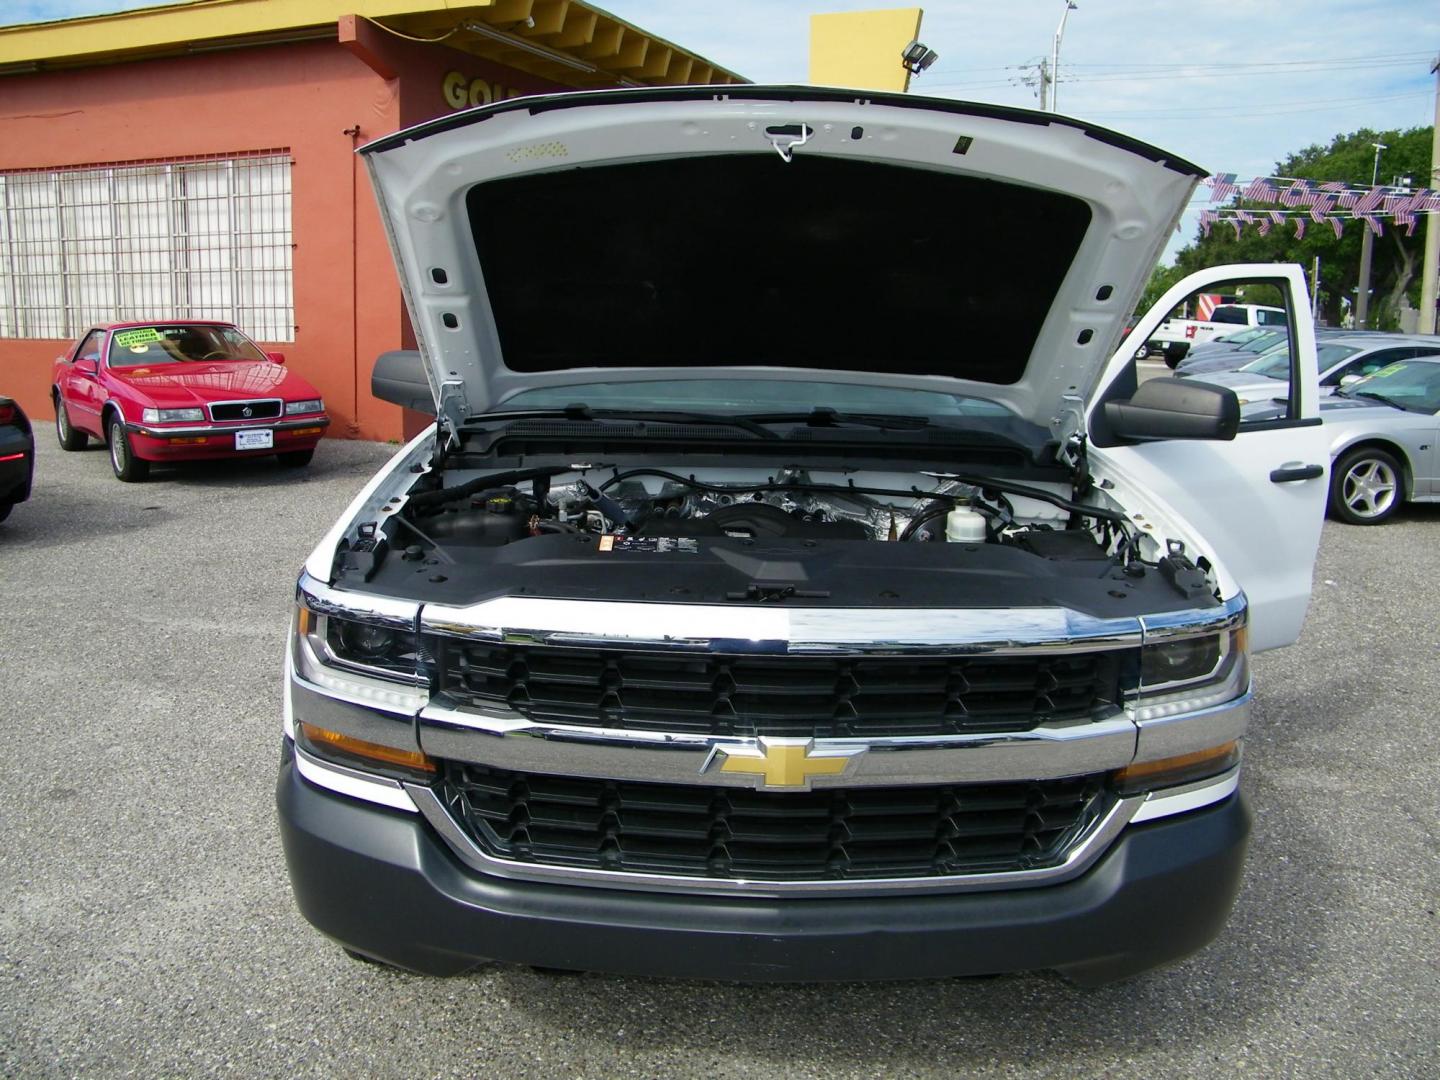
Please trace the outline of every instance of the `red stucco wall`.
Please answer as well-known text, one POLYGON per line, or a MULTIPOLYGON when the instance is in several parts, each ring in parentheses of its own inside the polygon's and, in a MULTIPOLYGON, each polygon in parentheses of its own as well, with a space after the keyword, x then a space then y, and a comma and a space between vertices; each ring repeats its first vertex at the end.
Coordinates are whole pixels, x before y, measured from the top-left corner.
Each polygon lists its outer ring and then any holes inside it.
MULTIPOLYGON (((286 353, 289 365, 320 388, 333 418, 330 435, 388 439, 402 435, 401 410, 369 395, 370 365, 381 351, 402 347, 407 336, 401 295, 363 165, 354 157, 354 146, 448 109, 441 90, 445 72, 454 70, 511 88, 546 89, 545 83, 439 46, 412 46, 397 40, 379 46, 396 77, 388 79, 337 41, 250 48, 0 79, 0 170, 108 163, 286 147, 292 153, 295 341, 265 344, 286 353)), ((67 342, 0 339, 0 393, 11 395, 37 420, 53 416, 49 399, 50 367, 67 342)))

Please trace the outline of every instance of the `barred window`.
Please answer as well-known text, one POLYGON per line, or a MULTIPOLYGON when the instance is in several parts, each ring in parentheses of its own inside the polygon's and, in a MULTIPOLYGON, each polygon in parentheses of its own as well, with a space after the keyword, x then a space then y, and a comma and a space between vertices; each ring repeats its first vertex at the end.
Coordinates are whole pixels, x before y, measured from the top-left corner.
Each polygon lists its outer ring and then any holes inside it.
POLYGON ((110 166, 0 172, 0 338, 76 338, 94 323, 121 320, 211 318, 232 321, 260 341, 294 340, 291 202, 291 158, 287 150, 273 150, 235 155, 115 164, 110 166))

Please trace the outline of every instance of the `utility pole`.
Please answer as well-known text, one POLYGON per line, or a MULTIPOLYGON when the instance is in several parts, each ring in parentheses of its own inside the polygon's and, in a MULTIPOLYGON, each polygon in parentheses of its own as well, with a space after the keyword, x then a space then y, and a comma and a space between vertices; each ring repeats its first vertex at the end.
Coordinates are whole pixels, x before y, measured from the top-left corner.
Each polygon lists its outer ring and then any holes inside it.
MULTIPOLYGON (((1078 10, 1076 3, 1071 0, 1064 0, 1065 5, 1053 42, 1050 69, 1050 81, 1057 84, 1050 94, 1050 111, 1058 111, 1058 84, 1060 47, 1068 15, 1073 10, 1078 10)), ((1043 88, 1044 72, 1042 69, 1042 99, 1041 110, 1045 112, 1044 93, 1043 88)))
MULTIPOLYGON (((1419 329, 1421 333, 1432 334, 1436 332, 1437 277, 1440 273, 1440 213, 1431 212, 1426 215, 1426 236, 1424 249, 1419 329)), ((1434 124, 1432 135, 1432 159, 1430 180, 1425 186, 1432 190, 1440 190, 1440 57, 1431 68, 1437 79, 1434 124)))
MULTIPOLYGON (((1365 221, 1362 236, 1358 286, 1354 319, 1356 329, 1367 329, 1368 313, 1373 250, 1373 231, 1365 221)), ((1389 147, 1378 142, 1372 144, 1375 150, 1371 188, 1378 185, 1378 164, 1381 152, 1389 147)))
POLYGON ((1040 112, 1047 111, 1047 104, 1049 100, 1049 88, 1053 80, 1047 58, 1042 58, 1032 63, 1019 66, 1021 70, 1027 70, 1033 66, 1037 72, 1035 76, 1022 76, 1017 80, 1011 80, 1012 84, 1018 82, 1028 87, 1036 87, 1038 95, 1040 112))

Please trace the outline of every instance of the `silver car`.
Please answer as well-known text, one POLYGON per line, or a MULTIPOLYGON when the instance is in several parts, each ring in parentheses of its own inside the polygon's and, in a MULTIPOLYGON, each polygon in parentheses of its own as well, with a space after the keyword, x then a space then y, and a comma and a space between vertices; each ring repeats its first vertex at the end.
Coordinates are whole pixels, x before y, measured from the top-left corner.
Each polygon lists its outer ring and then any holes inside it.
MULTIPOLYGON (((1440 502, 1440 355, 1401 360, 1342 388, 1320 401, 1320 408, 1332 462, 1328 506, 1331 517, 1355 525, 1376 525, 1391 517, 1403 502, 1440 502)), ((1245 422, 1261 422, 1279 414, 1277 407, 1269 402, 1245 406, 1242 414, 1245 422)))
MULTIPOLYGON (((1325 336, 1317 341, 1317 361, 1322 395, 1330 393, 1347 380, 1369 376, 1399 361, 1423 355, 1440 354, 1440 336, 1383 334, 1370 334, 1353 336, 1325 336)), ((1290 363, 1288 345, 1282 344, 1274 347, 1237 370, 1198 375, 1195 379, 1214 385, 1227 387, 1235 392, 1242 406, 1274 398, 1288 398, 1290 363)))

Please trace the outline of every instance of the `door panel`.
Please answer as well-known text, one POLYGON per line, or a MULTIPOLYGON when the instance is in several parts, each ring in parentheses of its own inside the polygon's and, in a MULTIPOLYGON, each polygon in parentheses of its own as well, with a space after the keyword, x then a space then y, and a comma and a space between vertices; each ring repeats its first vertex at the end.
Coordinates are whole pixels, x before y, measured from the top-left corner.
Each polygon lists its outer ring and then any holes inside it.
POLYGON ((1103 401, 1134 380, 1133 348, 1120 347, 1090 398, 1086 424, 1096 438, 1088 451, 1094 473, 1115 483, 1120 496, 1127 487, 1160 511, 1151 520, 1153 536, 1163 543, 1167 533, 1190 534, 1201 553, 1212 557, 1225 596, 1243 589, 1250 604, 1251 645, 1257 651, 1291 644, 1298 636, 1308 604, 1328 489, 1329 455, 1319 419, 1314 330, 1303 273, 1297 265, 1247 264, 1205 269, 1179 282, 1140 320, 1131 336, 1143 341, 1177 303, 1198 290, 1218 291, 1221 283, 1260 283, 1280 291, 1289 315, 1292 366, 1290 402, 1285 419, 1243 425, 1233 441, 1167 440, 1123 445, 1104 436, 1105 424, 1095 422, 1103 401), (1276 482, 1271 473, 1316 466, 1320 473, 1310 478, 1276 482))
POLYGON ((69 407, 70 422, 75 428, 96 435, 100 435, 99 416, 101 389, 99 379, 99 367, 105 335, 103 331, 93 330, 83 340, 77 348, 61 385, 61 391, 69 407), (81 372, 76 366, 75 362, 82 359, 92 360, 97 366, 96 375, 92 377, 81 372))

